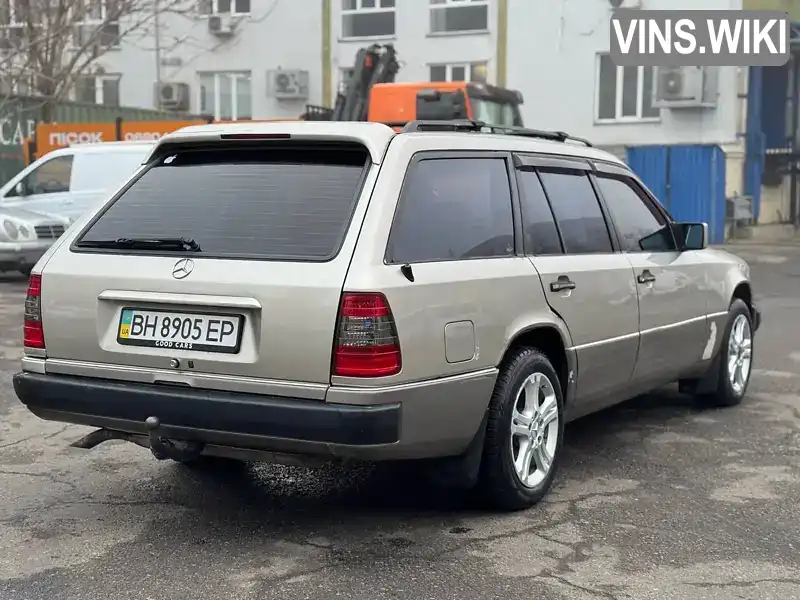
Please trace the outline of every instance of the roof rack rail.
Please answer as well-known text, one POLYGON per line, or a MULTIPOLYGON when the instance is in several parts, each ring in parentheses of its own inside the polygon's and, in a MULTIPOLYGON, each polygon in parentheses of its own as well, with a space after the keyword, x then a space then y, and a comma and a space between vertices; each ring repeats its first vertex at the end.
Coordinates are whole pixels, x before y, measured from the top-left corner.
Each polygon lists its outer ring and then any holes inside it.
POLYGON ((457 132, 490 133, 534 138, 560 142, 570 141, 579 143, 592 148, 592 143, 584 138, 577 137, 561 131, 549 131, 532 129, 523 127, 491 125, 481 121, 473 120, 415 120, 406 124, 402 131, 403 133, 418 132, 450 131, 457 132))

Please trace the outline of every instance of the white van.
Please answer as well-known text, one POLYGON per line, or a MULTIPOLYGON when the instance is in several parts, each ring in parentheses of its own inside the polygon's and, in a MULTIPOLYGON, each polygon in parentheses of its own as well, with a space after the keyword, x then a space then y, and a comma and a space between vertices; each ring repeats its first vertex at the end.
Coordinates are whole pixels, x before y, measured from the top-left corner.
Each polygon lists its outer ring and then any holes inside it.
POLYGON ((79 144, 50 152, 37 160, 19 173, 0 188, 0 212, 4 208, 20 208, 30 211, 55 215, 72 222, 128 179, 149 155, 155 143, 148 141, 138 142, 111 142, 92 144, 79 144))

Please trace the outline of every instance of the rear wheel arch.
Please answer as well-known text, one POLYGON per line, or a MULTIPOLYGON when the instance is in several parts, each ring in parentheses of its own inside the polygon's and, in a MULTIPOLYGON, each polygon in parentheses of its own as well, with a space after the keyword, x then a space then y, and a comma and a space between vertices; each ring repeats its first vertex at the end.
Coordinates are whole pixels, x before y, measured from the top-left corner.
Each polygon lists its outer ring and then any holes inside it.
POLYGON ((516 333, 510 341, 503 355, 501 363, 506 361, 508 357, 513 356, 518 349, 525 347, 535 348, 547 356, 557 373, 562 393, 566 402, 568 395, 569 375, 570 367, 567 356, 565 340, 557 327, 551 324, 532 325, 516 333))

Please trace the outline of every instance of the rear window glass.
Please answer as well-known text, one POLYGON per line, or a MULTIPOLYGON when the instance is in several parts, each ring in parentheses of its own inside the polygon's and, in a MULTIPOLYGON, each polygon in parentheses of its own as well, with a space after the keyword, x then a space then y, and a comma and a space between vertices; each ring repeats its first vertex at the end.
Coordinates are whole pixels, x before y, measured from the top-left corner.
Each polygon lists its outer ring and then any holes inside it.
POLYGON ((178 151, 162 157, 113 202, 80 239, 77 246, 123 238, 136 239, 184 238, 193 240, 200 247, 200 254, 218 257, 251 257, 296 260, 328 260, 337 254, 351 219, 368 155, 362 146, 302 148, 284 147, 268 149, 202 149, 178 151))

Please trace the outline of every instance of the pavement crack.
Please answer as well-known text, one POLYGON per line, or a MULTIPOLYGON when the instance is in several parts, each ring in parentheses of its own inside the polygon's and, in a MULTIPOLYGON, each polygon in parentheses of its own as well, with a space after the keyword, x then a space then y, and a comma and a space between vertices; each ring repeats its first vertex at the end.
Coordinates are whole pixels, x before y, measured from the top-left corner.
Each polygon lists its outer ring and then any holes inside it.
POLYGON ((577 584, 562 576, 551 572, 547 572, 540 575, 541 578, 554 580, 573 589, 580 591, 598 598, 603 598, 607 600, 619 600, 618 596, 611 592, 597 589, 577 584))
POLYGON ((54 432, 45 436, 43 439, 47 440, 57 436, 71 428, 72 426, 73 425, 69 424, 54 432))
POLYGON ((790 578, 766 578, 746 581, 735 581, 722 583, 700 582, 685 582, 683 585, 707 589, 716 588, 747 588, 764 583, 787 584, 800 586, 800 579, 790 578))
POLYGON ((33 435, 18 440, 0 445, 0 450, 22 444, 36 438, 40 435, 33 435))

